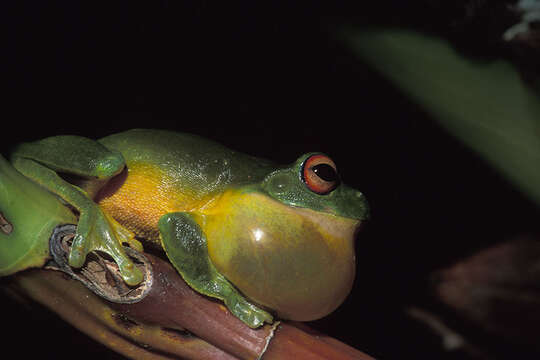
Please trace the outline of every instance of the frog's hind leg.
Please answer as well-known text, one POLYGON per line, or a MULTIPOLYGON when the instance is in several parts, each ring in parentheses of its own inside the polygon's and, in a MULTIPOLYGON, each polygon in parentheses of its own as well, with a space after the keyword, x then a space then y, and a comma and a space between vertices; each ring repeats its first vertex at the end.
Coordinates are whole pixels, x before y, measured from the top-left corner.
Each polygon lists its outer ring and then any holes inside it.
MULTIPOLYGON (((75 208, 80 214, 76 234, 69 257, 69 265, 76 267, 80 267, 84 264, 87 254, 94 250, 100 250, 110 255, 116 262, 123 278, 129 285, 136 285, 142 281, 143 276, 122 249, 122 242, 133 244, 137 243, 132 234, 104 212, 88 195, 85 191, 61 178, 57 172, 61 172, 81 177, 90 181, 105 181, 121 172, 125 166, 124 159, 120 153, 111 151, 95 141, 86 138, 75 136, 56 136, 32 143, 21 144, 12 155, 12 162, 15 168, 53 193, 75 208)), ((137 247, 141 248, 139 243, 137 247)))
POLYGON ((247 301, 223 275, 219 273, 212 263, 208 255, 206 239, 201 229, 188 212, 168 213, 161 217, 158 223, 162 244, 171 262, 190 286, 202 294, 222 300, 231 312, 250 327, 257 328, 265 322, 271 323, 273 319, 270 314, 247 301))

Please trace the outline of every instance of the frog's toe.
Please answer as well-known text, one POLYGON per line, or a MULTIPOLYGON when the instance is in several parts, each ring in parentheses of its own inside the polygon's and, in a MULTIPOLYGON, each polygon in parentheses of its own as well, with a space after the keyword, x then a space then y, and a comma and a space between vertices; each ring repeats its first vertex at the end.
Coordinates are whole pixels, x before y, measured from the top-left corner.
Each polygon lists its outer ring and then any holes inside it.
POLYGON ((79 268, 83 266, 85 262, 87 253, 85 237, 80 234, 76 234, 73 240, 71 248, 69 255, 69 265, 72 267, 79 268))
POLYGON ((143 273, 130 261, 129 262, 129 263, 119 267, 121 276, 126 283, 127 284, 131 286, 135 286, 141 283, 144 279, 143 273))
POLYGON ((250 327, 253 328, 257 328, 265 323, 272 323, 273 319, 272 315, 266 311, 250 303, 242 297, 233 295, 226 299, 225 298, 225 302, 230 311, 237 317, 250 327))
POLYGON ((262 326, 265 322, 270 324, 273 322, 273 318, 271 314, 255 306, 250 304, 252 308, 250 312, 249 320, 250 326, 250 327, 255 328, 262 326))
POLYGON ((120 243, 108 242, 110 243, 105 244, 106 249, 105 247, 104 251, 110 255, 118 266, 121 275, 123 279, 128 285, 133 286, 140 284, 144 278, 143 274, 135 265, 132 261, 122 249, 120 243))
POLYGON ((144 249, 140 241, 136 240, 135 237, 130 237, 123 240, 122 243, 126 243, 133 249, 139 252, 143 252, 144 250, 144 249))
POLYGON ((111 216, 108 213, 104 212, 103 213, 116 237, 120 243, 127 243, 130 247, 139 252, 143 252, 143 247, 140 241, 135 238, 135 234, 123 226, 119 223, 111 216))

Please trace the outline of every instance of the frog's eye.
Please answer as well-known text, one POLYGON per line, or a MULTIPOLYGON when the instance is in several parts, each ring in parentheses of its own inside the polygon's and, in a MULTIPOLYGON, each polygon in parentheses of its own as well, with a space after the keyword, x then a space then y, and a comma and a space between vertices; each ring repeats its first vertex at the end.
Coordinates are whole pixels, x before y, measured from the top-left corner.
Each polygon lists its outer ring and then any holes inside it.
POLYGON ((327 155, 317 154, 318 155, 313 155, 306 159, 303 165, 301 173, 302 175, 302 179, 308 188, 315 193, 322 195, 330 193, 333 190, 339 185, 339 178, 335 164, 327 155))

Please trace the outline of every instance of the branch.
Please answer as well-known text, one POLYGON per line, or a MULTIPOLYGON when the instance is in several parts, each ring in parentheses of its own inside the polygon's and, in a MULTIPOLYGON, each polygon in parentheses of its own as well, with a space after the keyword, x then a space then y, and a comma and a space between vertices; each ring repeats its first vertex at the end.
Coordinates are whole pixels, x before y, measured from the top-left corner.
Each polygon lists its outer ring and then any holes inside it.
MULTIPOLYGON (((258 359, 264 354, 264 359, 373 359, 367 355, 334 339, 317 333, 306 327, 301 329, 290 323, 283 322, 264 326, 255 330, 248 327, 235 317, 219 302, 196 293, 186 284, 169 263, 153 255, 145 254, 148 263, 144 265, 152 270, 150 285, 140 300, 134 303, 114 303, 94 294, 79 281, 67 277, 58 271, 36 270, 22 272, 13 277, 11 287, 49 308, 91 337, 118 352, 130 357, 156 359, 168 358, 205 359, 258 359)), ((85 276, 104 288, 117 282, 110 277, 118 276, 109 268, 114 262, 95 258, 71 276, 85 276), (104 275, 102 283, 88 271, 104 275), (95 265, 99 263, 105 266, 99 270, 95 265)))

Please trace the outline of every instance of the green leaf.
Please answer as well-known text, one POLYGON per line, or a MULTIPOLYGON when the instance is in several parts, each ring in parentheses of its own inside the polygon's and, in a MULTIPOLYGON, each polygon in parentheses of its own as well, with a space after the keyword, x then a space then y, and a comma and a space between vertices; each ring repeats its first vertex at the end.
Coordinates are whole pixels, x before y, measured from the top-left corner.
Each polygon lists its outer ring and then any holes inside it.
POLYGON ((538 203, 540 203, 540 102, 535 93, 525 85, 512 65, 502 60, 487 62, 472 61, 457 53, 445 40, 402 29, 385 29, 361 31, 352 29, 345 33, 346 39, 359 56, 420 104, 446 129, 484 157, 490 163, 538 203))

